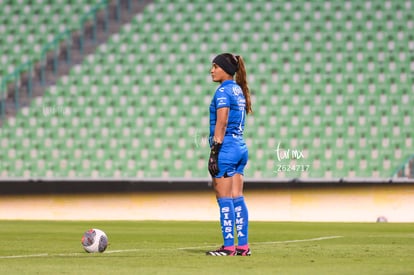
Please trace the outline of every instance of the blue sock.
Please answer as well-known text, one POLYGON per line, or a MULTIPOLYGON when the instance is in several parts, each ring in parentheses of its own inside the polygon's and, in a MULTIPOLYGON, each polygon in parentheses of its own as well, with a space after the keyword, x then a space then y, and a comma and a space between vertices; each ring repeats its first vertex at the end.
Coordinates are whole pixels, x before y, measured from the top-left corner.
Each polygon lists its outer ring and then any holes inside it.
POLYGON ((249 222, 248 217, 248 210, 246 206, 245 201, 243 196, 239 197, 237 197, 233 199, 235 214, 235 224, 237 233, 238 241, 238 246, 243 246, 248 245, 248 226, 249 222))
POLYGON ((223 238, 224 240, 224 245, 225 247, 234 246, 234 227, 235 215, 234 210, 233 199, 231 198, 218 198, 217 200, 220 210, 220 220, 223 238))

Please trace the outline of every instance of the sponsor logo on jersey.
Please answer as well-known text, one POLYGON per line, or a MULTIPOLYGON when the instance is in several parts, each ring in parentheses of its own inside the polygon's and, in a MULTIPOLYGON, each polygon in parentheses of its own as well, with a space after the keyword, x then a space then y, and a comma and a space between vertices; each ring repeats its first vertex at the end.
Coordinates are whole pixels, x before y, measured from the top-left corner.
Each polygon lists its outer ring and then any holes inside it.
POLYGON ((240 96, 238 95, 242 94, 242 89, 238 86, 233 86, 232 90, 234 95, 236 96, 240 96))
POLYGON ((219 106, 228 104, 227 103, 227 98, 225 97, 218 97, 217 100, 217 105, 219 106))

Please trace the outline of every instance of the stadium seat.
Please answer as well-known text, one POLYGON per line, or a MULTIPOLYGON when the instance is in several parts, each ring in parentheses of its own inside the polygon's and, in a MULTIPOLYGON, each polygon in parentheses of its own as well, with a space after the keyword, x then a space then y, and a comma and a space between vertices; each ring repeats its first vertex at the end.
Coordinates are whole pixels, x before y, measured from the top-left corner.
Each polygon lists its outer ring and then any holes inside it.
POLYGON ((97 0, 90 2, 82 0, 62 4, 62 1, 48 2, 37 1, 35 4, 30 1, 22 1, 5 4, 0 10, 1 26, 0 30, 4 43, 1 45, 9 45, 0 51, 0 60, 4 62, 0 68, 0 79, 21 65, 30 60, 36 62, 40 60, 42 47, 47 43, 54 39, 60 32, 67 30, 75 30, 80 28, 78 14, 81 14, 90 9, 91 6, 102 1, 97 0))
MULTIPOLYGON (((211 83, 209 72, 211 58, 218 52, 235 52, 245 57, 255 113, 247 119, 246 138, 251 152, 246 176, 271 178, 284 177, 388 177, 413 148, 410 132, 413 114, 412 80, 408 75, 412 70, 410 51, 414 48, 410 15, 413 5, 407 11, 403 3, 360 1, 334 2, 319 0, 303 4, 296 1, 269 1, 226 3, 217 0, 209 3, 154 1, 103 45, 49 89, 41 100, 35 100, 27 111, 3 126, 0 146, 12 146, 7 152, 11 157, 1 164, 8 175, 42 177, 150 177, 207 177, 204 160, 207 154, 208 108, 216 83, 211 83), (310 165, 306 173, 275 173, 277 162, 275 151, 278 141, 288 148, 305 150, 307 154, 304 159, 283 162, 310 165), (395 148, 400 148, 401 153, 395 154, 395 148), (29 144, 23 137, 30 137, 29 144)), ((10 28, 0 28, 0 39, 18 45, 10 52, 4 49, 0 61, 5 71, 23 56, 34 58, 43 44, 64 25, 74 29, 69 14, 79 14, 88 9, 83 0, 68 4, 49 2, 22 9, 27 15, 20 28, 32 36, 25 39, 10 28), (36 18, 30 15, 35 9, 39 14, 38 23, 41 27, 37 31, 30 28, 36 18)), ((21 10, 10 5, 1 12, 21 14, 21 10)), ((0 22, 4 25, 16 19, 10 17, 0 22)))

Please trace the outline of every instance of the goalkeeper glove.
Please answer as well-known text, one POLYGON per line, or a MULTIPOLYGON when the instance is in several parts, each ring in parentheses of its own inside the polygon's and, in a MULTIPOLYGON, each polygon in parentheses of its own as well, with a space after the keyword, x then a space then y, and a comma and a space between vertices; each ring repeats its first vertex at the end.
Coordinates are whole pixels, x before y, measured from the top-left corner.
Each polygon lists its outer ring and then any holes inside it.
POLYGON ((221 148, 222 144, 215 141, 214 141, 211 147, 210 157, 209 158, 208 165, 208 169, 211 176, 214 177, 219 173, 218 162, 218 155, 221 148))

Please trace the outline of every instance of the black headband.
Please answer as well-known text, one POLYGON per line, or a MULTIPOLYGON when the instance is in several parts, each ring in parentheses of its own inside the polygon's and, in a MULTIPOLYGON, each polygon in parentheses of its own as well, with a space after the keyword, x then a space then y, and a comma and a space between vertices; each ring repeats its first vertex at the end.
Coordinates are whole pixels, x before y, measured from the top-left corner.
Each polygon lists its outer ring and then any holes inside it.
POLYGON ((232 76, 235 74, 238 69, 238 64, 237 59, 234 55, 230 54, 220 54, 215 57, 212 62, 213 63, 217 64, 220 67, 227 73, 232 76))

